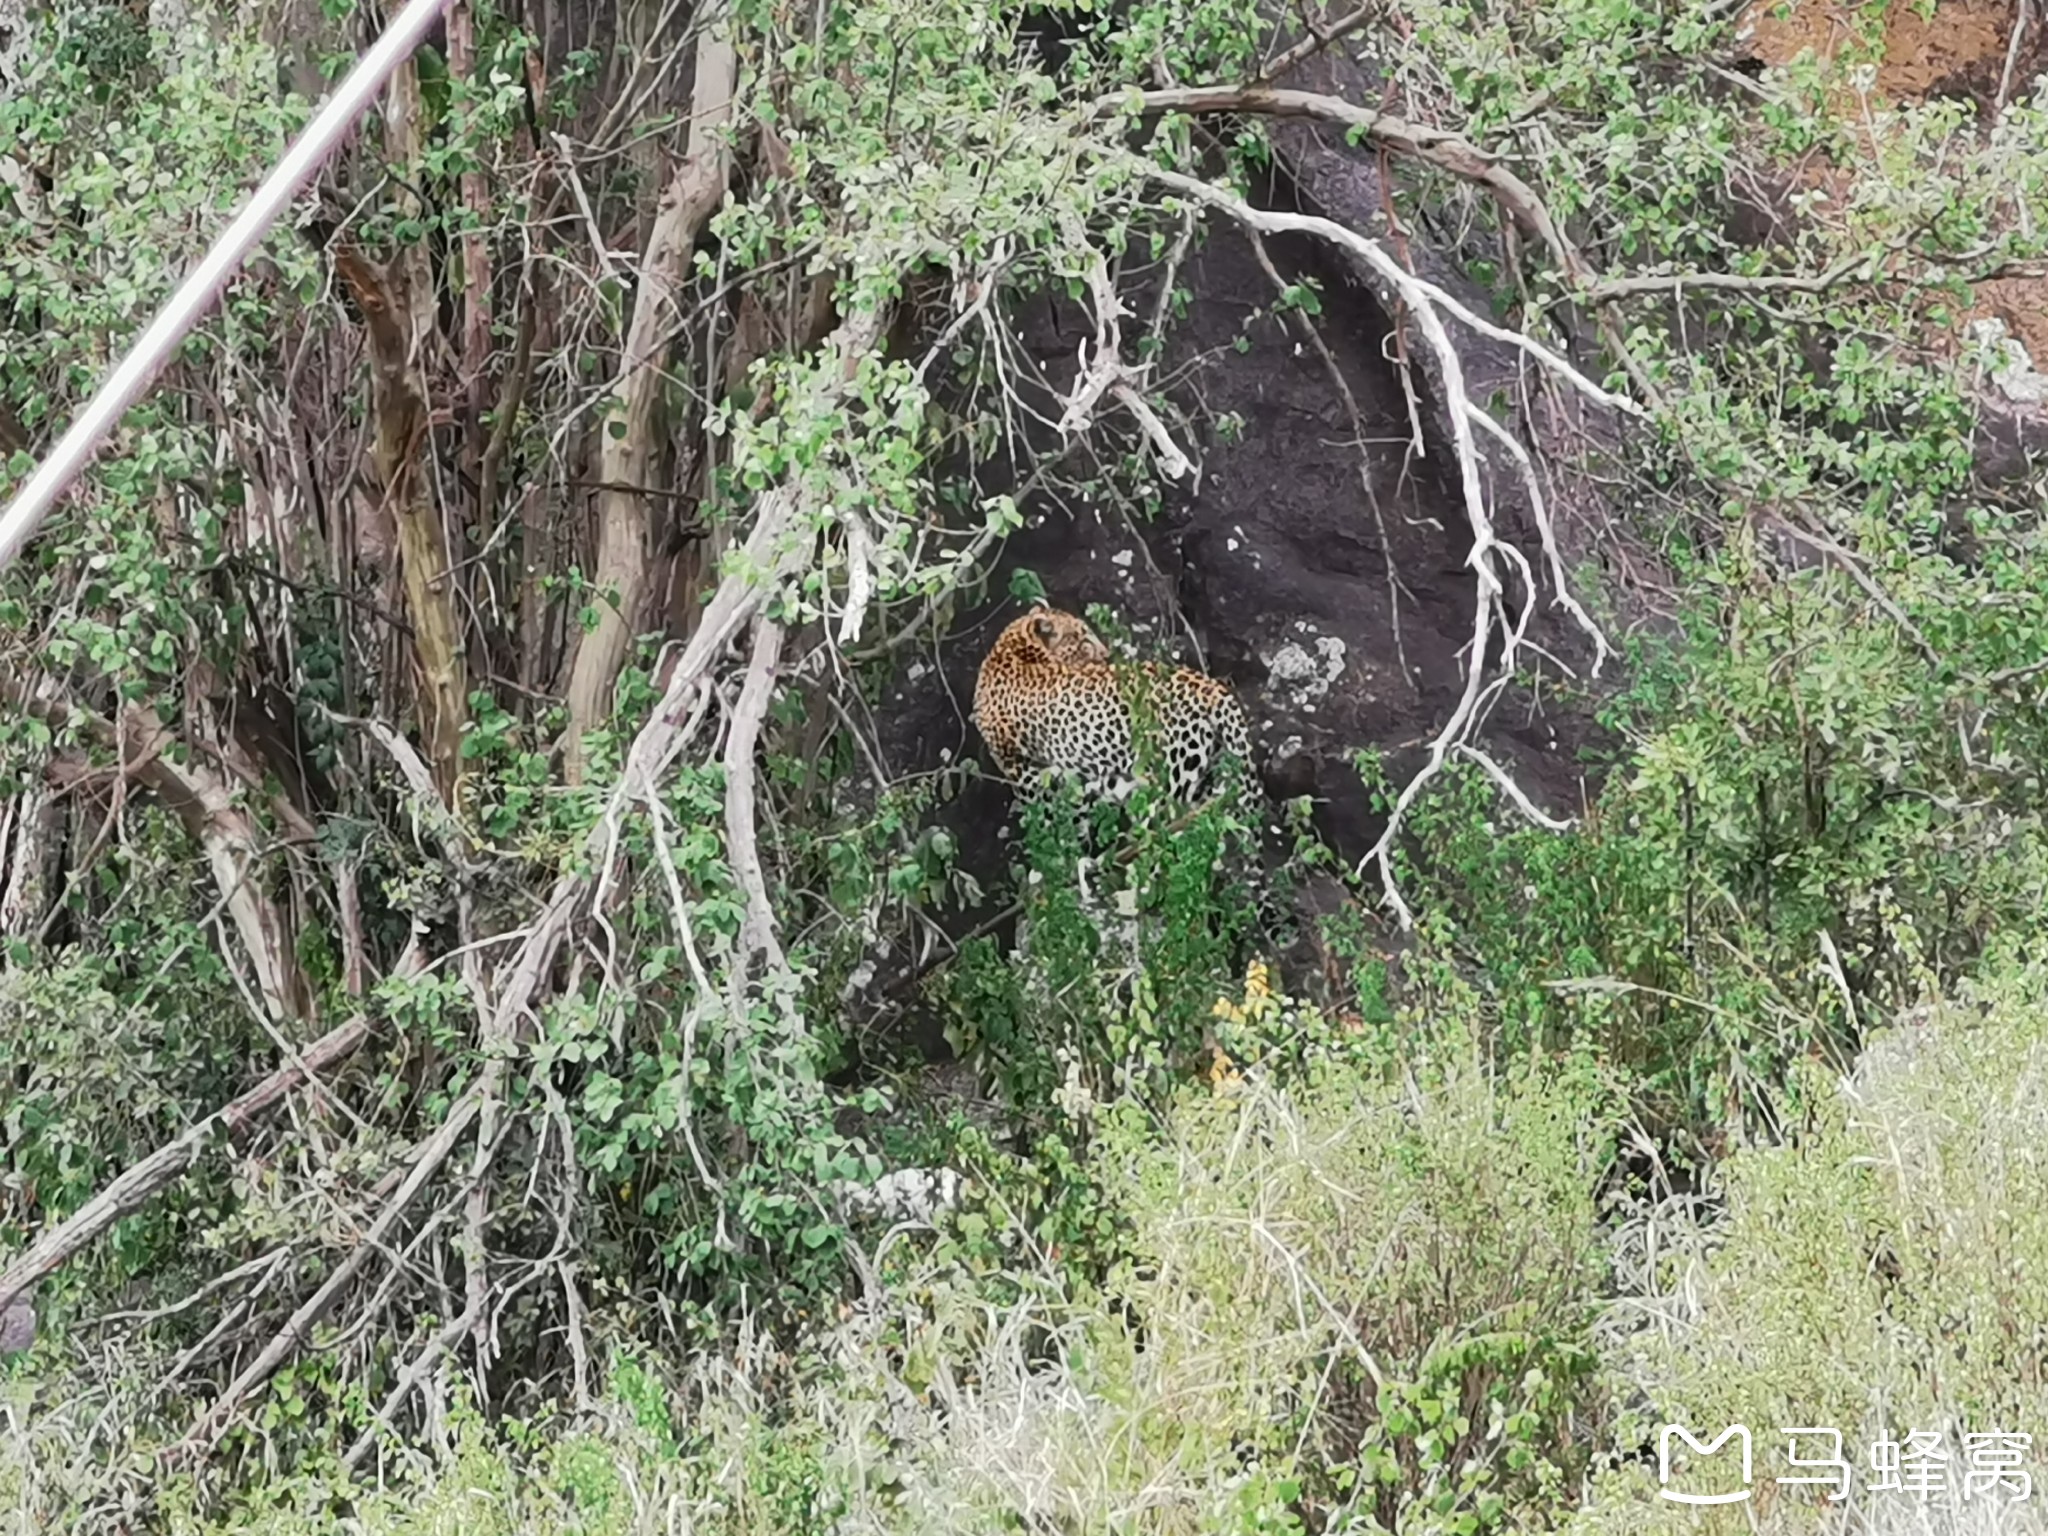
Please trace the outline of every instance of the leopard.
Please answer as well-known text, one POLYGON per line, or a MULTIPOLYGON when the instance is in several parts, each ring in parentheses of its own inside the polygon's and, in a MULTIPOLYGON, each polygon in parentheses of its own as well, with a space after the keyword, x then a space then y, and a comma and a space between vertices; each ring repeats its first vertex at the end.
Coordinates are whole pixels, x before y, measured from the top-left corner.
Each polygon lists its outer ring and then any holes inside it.
MULTIPOLYGON (((1123 798, 1155 761, 1163 771, 1171 799, 1190 807, 1218 794, 1226 795, 1251 839, 1242 872, 1249 884, 1260 930, 1281 939, 1295 931, 1293 912, 1271 883, 1259 845, 1267 828, 1246 710, 1227 684, 1203 672, 1148 662, 1121 662, 1083 618, 1041 603, 1008 625, 989 648, 978 673, 971 716, 995 764, 1024 804, 1041 799, 1054 776, 1073 776, 1088 799, 1123 798), (1141 766, 1135 721, 1156 729, 1157 757, 1147 752, 1141 766)), ((1098 860, 1084 857, 1074 870, 1084 908, 1094 908, 1088 873, 1098 860)), ((1135 928, 1118 923, 1135 959, 1135 928)), ((1215 1044, 1205 1033, 1205 1052, 1215 1044)))
POLYGON ((1173 799, 1189 805, 1220 791, 1233 792, 1243 809, 1249 808, 1253 763, 1248 715, 1228 685, 1200 671, 1151 663, 1119 663, 1084 619, 1041 603, 1008 625, 991 646, 979 670, 971 716, 1001 773, 1030 796, 1046 770, 1074 775, 1088 797, 1122 797, 1136 781, 1139 767, 1133 708, 1140 708, 1158 722, 1161 761, 1173 799), (1234 767, 1236 783, 1225 782, 1226 763, 1234 767))

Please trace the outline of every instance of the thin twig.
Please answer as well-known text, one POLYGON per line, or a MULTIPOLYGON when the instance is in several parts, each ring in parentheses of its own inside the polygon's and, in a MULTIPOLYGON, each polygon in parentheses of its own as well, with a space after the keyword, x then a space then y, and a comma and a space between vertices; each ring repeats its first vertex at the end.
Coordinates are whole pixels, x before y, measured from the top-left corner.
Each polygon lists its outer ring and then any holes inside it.
POLYGON ((1864 278, 1877 257, 1864 251, 1843 259, 1819 274, 1742 274, 1711 272, 1678 272, 1666 274, 1644 274, 1600 279, 1580 289, 1574 297, 1596 304, 1632 296, 1659 295, 1679 296, 1686 292, 1705 291, 1744 293, 1821 293, 1850 280, 1864 278))
POLYGON ((1774 520, 1777 526, 1796 540, 1835 560, 1850 577, 1911 641, 1924 660, 1937 667, 1942 663, 1941 655, 1924 634, 1884 591, 1853 554, 1837 542, 1784 518, 1774 520))
POLYGON ((1279 79, 1305 60, 1327 49, 1380 16, 1385 8, 1378 0, 1369 1, 1327 27, 1318 27, 1304 14, 1301 21, 1308 34, 1264 65, 1255 78, 1257 84, 1265 85, 1279 79))
POLYGON ((2013 23, 1998 89, 1994 101, 1994 116, 2001 115, 2010 99, 2013 82, 2021 52, 2023 38, 2031 17, 2031 0, 2016 0, 2013 23))
MULTIPOLYGON (((1413 690, 1415 680, 1407 659, 1400 617, 1400 587, 1389 530, 1373 478, 1363 413, 1343 371, 1324 339, 1320 327, 1298 310, 1290 309, 1287 313, 1317 354, 1345 410, 1351 428, 1360 482, 1373 516, 1381 544, 1390 605, 1390 625, 1397 663, 1405 684, 1413 690)), ((1264 239, 1256 230, 1246 231, 1255 257, 1278 293, 1284 294, 1288 286, 1271 257, 1264 239)))

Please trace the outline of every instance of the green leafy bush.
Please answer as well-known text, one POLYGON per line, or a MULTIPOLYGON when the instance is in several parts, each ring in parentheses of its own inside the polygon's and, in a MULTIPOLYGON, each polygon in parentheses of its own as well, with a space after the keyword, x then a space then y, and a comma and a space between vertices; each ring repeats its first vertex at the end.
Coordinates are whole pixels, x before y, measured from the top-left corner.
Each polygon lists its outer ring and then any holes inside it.
POLYGON ((1427 952, 1486 992, 1509 1044, 1592 1032, 1637 1074, 1656 1122, 1714 1123, 1761 1107, 1757 1094, 1810 1052, 1846 1065, 1868 1020, 1912 1002, 1928 977, 1967 974, 1994 936, 2023 930, 2048 896, 2038 765, 2048 754, 2048 716, 2019 678, 2038 656, 2048 609, 2038 533, 2023 520, 1985 512, 1973 519, 1981 554, 1970 567, 1873 536, 1893 614, 1869 602, 1846 575, 1751 582, 1734 556, 1702 575, 1725 594, 1725 612, 1697 608, 1686 641, 1661 653, 1646 649, 1630 693, 1609 709, 1625 746, 1581 834, 1566 838, 1502 821, 1494 791, 1477 773, 1454 773, 1413 822, 1425 851, 1412 876, 1431 896, 1427 952))

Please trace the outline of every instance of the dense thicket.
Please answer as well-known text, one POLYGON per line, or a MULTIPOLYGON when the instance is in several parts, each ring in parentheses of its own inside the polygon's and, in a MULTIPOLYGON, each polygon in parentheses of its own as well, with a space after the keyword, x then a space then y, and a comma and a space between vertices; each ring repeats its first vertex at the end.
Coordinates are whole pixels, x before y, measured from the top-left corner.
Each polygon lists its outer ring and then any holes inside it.
MULTIPOLYGON (((1897 85, 1898 19, 1874 8, 1830 54, 1751 68, 1728 5, 1431 4, 1285 13, 1251 0, 511 8, 463 0, 0 586, 0 1312, 16 1354, 0 1404, 0 1500, 21 1530, 1209 1530, 1641 1529, 1665 1515, 1638 1455, 1667 1416, 1886 1428, 2030 1429, 2048 1326, 2038 1205, 2043 710, 2040 486, 1987 447, 2031 426, 2027 359, 1978 322, 2041 279, 2048 152, 2021 30, 1997 89, 1975 104, 1897 85), (1086 505, 1157 511, 1244 425, 1206 409, 1198 370, 1159 367, 1191 303, 1190 253, 1227 233, 1255 250, 1274 291, 1244 328, 1281 327, 1320 362, 1368 452, 1319 286, 1268 246, 1313 247, 1378 303, 1470 595, 1450 703, 1419 742, 1349 741, 1384 835, 1337 849, 1280 806, 1308 938, 1276 972, 1228 807, 1050 805, 1014 817, 1010 869, 970 868, 939 814, 976 770, 965 755, 892 777, 874 746, 891 694, 964 614, 1036 586, 1001 550, 1027 514, 1086 505), (1593 717, 1609 743, 1569 824, 1533 801, 1483 733, 1523 707, 1593 717), (1381 178, 1375 220, 1304 211, 1279 125, 1308 122, 1381 178), (1023 336, 1047 304, 1084 324, 1079 357, 1047 360, 1023 336), (1597 680, 1533 639, 1539 605, 1606 664, 1597 680), (1513 360, 1512 398, 1466 387, 1478 351, 1513 360)), ((0 493, 21 479, 381 18, 352 4, 124 8, 80 2, 34 20, 0 57, 0 493)), ((1806 1529, 1805 1489, 1763 1515, 1806 1529)))

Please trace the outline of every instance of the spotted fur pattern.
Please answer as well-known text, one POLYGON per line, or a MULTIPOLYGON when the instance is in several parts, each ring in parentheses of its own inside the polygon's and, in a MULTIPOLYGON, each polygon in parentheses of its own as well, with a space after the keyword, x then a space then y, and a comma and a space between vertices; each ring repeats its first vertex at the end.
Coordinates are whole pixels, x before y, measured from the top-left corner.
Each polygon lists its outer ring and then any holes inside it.
POLYGON ((1137 761, 1133 729, 1134 713, 1157 721, 1160 753, 1174 798, 1189 804, 1223 787, 1216 778, 1225 758, 1234 758, 1248 781, 1251 762, 1250 726, 1242 706, 1224 683, 1190 669, 1113 663, 1104 642, 1077 616, 1041 606, 1010 624, 990 648, 977 679, 973 717, 1000 771, 1027 790, 1038 769, 1075 774, 1091 796, 1118 795, 1135 777, 1137 761))

